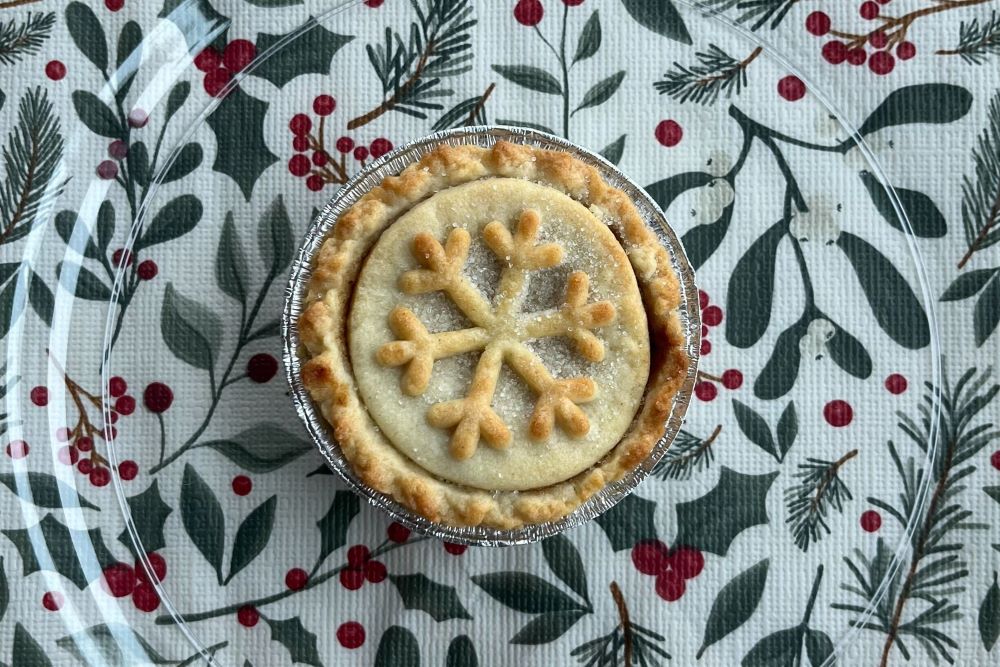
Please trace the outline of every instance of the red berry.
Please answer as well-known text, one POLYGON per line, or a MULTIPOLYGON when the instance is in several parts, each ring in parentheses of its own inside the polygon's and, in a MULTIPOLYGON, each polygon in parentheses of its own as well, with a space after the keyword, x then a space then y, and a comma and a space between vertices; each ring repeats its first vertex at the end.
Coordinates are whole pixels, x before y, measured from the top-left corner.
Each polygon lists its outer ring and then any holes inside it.
POLYGON ((348 590, 357 590, 364 584, 365 576, 363 569, 359 568, 346 568, 340 572, 339 578, 343 587, 348 590))
POLYGON ((708 329, 707 325, 702 324, 701 334, 703 339, 707 337, 709 333, 709 329, 708 329))
POLYGON ((365 631, 362 625, 358 622, 350 621, 339 626, 336 632, 337 639, 342 646, 349 649, 354 649, 360 647, 365 642, 365 631))
POLYGON ((310 132, 312 125, 312 121, 307 115, 300 113, 293 116, 289 123, 290 130, 296 135, 305 135, 310 132))
POLYGON ((98 177, 104 180, 112 180, 118 175, 118 166, 114 161, 108 160, 104 160, 97 165, 96 172, 98 177))
POLYGON ((110 413, 110 423, 112 424, 116 424, 119 419, 119 413, 116 411, 112 410, 110 413))
POLYGON ((310 162, 309 158, 302 154, 295 154, 290 159, 288 163, 288 168, 291 174, 297 177, 302 177, 307 175, 311 168, 310 162))
POLYGON ((735 390, 742 386, 743 380, 743 375, 738 369, 727 369, 722 375, 722 385, 728 389, 735 390))
POLYGON ((354 149, 353 154, 354 158, 359 161, 363 161, 367 159, 369 154, 367 147, 359 146, 354 149))
POLYGON ((706 381, 703 381, 696 384, 695 389, 695 395, 701 400, 707 402, 711 401, 716 398, 718 391, 714 383, 706 381))
POLYGON ((158 273, 158 265, 152 260, 145 260, 139 264, 137 268, 137 274, 140 279, 146 281, 152 280, 158 273))
POLYGON ((229 83, 231 79, 231 73, 225 68, 220 67, 206 74, 203 83, 204 91, 214 97, 219 97, 222 92, 229 83))
POLYGON ((347 553, 347 558, 348 564, 352 567, 361 567, 370 557, 370 552, 367 546, 359 544, 351 547, 347 553))
POLYGON ((661 540, 646 540, 634 545, 631 552, 631 559, 636 569, 640 572, 647 575, 655 575, 667 568, 670 564, 668 547, 661 540))
POLYGON ((683 136, 683 131, 680 125, 674 120, 663 120, 657 124, 654 134, 658 142, 665 147, 672 147, 677 145, 681 140, 683 136))
POLYGON ((63 79, 66 74, 66 66, 60 60, 52 60, 46 64, 45 69, 46 76, 53 81, 57 81, 63 79))
POLYGON ((364 567, 364 573, 367 580, 373 583, 379 583, 385 579, 387 575, 387 571, 386 567, 383 563, 376 561, 368 561, 364 567))
POLYGON ((248 477, 244 475, 237 475, 232 480, 231 485, 234 493, 239 496, 246 496, 252 491, 252 480, 248 477))
POLYGON ((577 6, 581 5, 584 1, 585 0, 562 0, 564 5, 571 7, 577 6))
POLYGON ((125 394, 128 386, 126 381, 121 376, 114 376, 108 380, 108 391, 111 396, 117 398, 125 394))
POLYGON ((291 590, 300 590, 304 588, 308 581, 308 574, 303 568, 293 568, 286 573, 285 582, 286 586, 291 590))
POLYGON ((842 63, 847 59, 848 51, 845 44, 839 41, 829 41, 822 48, 822 54, 824 59, 831 64, 837 65, 842 63))
POLYGON ((313 102, 313 109, 315 113, 321 116, 325 116, 330 114, 336 109, 336 100, 330 95, 323 94, 316 97, 313 102))
POLYGON ((406 542, 411 532, 410 529, 397 522, 392 522, 388 527, 387 532, 388 538, 392 541, 398 543, 402 543, 406 542))
POLYGON ((135 588, 132 594, 132 600, 135 607, 141 611, 146 612, 151 612, 157 609, 160 604, 160 598, 154 587, 150 584, 145 582, 140 582, 135 588))
POLYGON ((656 593, 663 599, 669 602, 675 601, 681 598, 685 591, 686 586, 685 581, 676 571, 668 569, 662 572, 657 576, 656 583, 656 593))
POLYGON ((148 123, 149 117, 148 113, 144 110, 140 108, 134 108, 128 113, 127 121, 130 127, 135 128, 142 128, 148 123))
POLYGON ((306 186, 310 191, 317 192, 323 189, 325 183, 321 175, 315 174, 310 176, 306 180, 306 186))
POLYGON ((723 321, 723 312, 720 307, 715 304, 704 309, 702 313, 702 322, 709 326, 717 326, 723 321))
POLYGON ((61 442, 66 442, 70 439, 71 435, 70 429, 66 427, 61 427, 55 430, 55 439, 61 442))
POLYGON ((443 545, 446 552, 452 555, 456 555, 457 556, 462 554, 469 548, 465 545, 457 544, 456 543, 444 542, 443 545))
POLYGON ((888 38, 884 31, 878 31, 871 34, 868 39, 869 42, 874 48, 879 49, 884 48, 888 42, 888 38))
POLYGON ((112 440, 117 437, 117 430, 115 426, 105 425, 102 436, 105 440, 112 440))
POLYGON ((149 411, 156 413, 161 413, 167 410, 171 406, 173 399, 173 393, 169 386, 161 382, 153 382, 146 386, 143 394, 144 404, 149 411))
POLYGON ((237 619, 239 623, 245 627, 253 627, 258 623, 260 615, 259 614, 255 607, 248 605, 240 608, 237 612, 237 619))
POLYGON ((327 164, 329 157, 326 152, 321 150, 322 151, 315 151, 312 156, 312 162, 317 166, 321 167, 327 164))
POLYGON ((105 7, 113 12, 119 11, 124 5, 124 0, 104 0, 105 7))
POLYGON ((94 465, 92 461, 87 458, 83 458, 77 463, 77 467, 78 471, 82 474, 88 475, 94 469, 94 465))
POLYGON ((885 5, 890 3, 892 1, 890 0, 877 0, 878 3, 882 5, 885 5))
POLYGON ((137 581, 134 569, 123 562, 116 562, 104 569, 102 584, 106 591, 114 597, 119 598, 124 597, 132 593, 135 588, 137 581))
POLYGON ((203 72, 212 72, 221 67, 222 58, 217 50, 212 47, 207 47, 198 54, 194 59, 194 64, 197 69, 203 72))
POLYGON ((249 360, 247 366, 247 374, 250 379, 258 383, 266 383, 274 377, 278 369, 278 362, 272 355, 265 353, 260 353, 252 356, 249 360))
POLYGON ((384 0, 363 0, 364 5, 370 8, 377 8, 381 6, 384 2, 384 0))
POLYGON ((670 563, 673 570, 679 575, 685 579, 690 579, 698 576, 702 571, 704 567, 704 557, 701 551, 695 548, 682 546, 676 549, 671 556, 670 563))
POLYGON ((870 533, 878 531, 881 527, 882 519, 879 513, 873 510, 868 510, 863 512, 860 518, 860 524, 863 530, 870 533))
POLYGON ((126 481, 130 481, 136 477, 139 469, 137 462, 130 460, 124 460, 119 464, 118 469, 120 477, 126 481))
POLYGON ((1000 470, 1000 450, 996 450, 990 457, 991 464, 995 469, 1000 470))
POLYGON ((344 136, 337 139, 336 144, 336 149, 340 152, 345 154, 353 150, 355 144, 352 138, 344 136))
POLYGON ((110 481, 110 472, 108 468, 101 466, 95 466, 90 472, 89 477, 90 481, 93 486, 100 487, 106 486, 110 481))
POLYGON ((861 4, 859 11, 860 16, 867 20, 872 20, 879 16, 880 10, 879 4, 873 0, 869 0, 861 4))
POLYGON ((835 427, 844 427, 851 423, 853 416, 853 410, 850 404, 845 401, 839 399, 828 402, 823 409, 823 414, 826 421, 831 425, 835 427))
POLYGON ((135 408, 135 399, 131 396, 126 395, 118 398, 115 403, 114 410, 125 416, 131 415, 135 408))
POLYGON ((709 295, 703 290, 699 290, 699 298, 700 308, 703 310, 709 305, 710 301, 709 295))
POLYGON ((72 465, 76 464, 79 458, 79 453, 76 447, 67 445, 59 448, 57 455, 61 463, 68 465, 72 465))
POLYGON ((36 386, 29 392, 30 399, 33 404, 39 407, 43 407, 47 405, 48 401, 48 391, 46 386, 36 386))
POLYGON ((884 385, 887 391, 897 395, 907 391, 908 383, 904 376, 900 374, 891 374, 886 379, 884 385))
POLYGON ((76 440, 75 444, 78 450, 85 452, 93 450, 93 439, 87 436, 82 436, 76 440))
MULTIPOLYGON (((153 573, 159 581, 163 581, 166 577, 167 569, 165 559, 159 554, 155 552, 151 552, 146 554, 153 573)), ((151 583, 144 567, 141 561, 136 560, 134 568, 137 578, 141 582, 151 583)))
POLYGON ((904 41, 899 44, 896 49, 896 55, 901 60, 908 60, 912 58, 916 55, 916 47, 912 42, 904 41))
POLYGON ((895 58, 889 53, 885 51, 878 51, 872 55, 869 61, 869 67, 874 74, 883 75, 889 74, 895 68, 895 58))
POLYGON ((850 49, 847 53, 847 62, 852 65, 857 66, 863 65, 867 58, 867 52, 861 47, 850 49))
POLYGON ((49 611, 58 611, 63 606, 65 599, 62 593, 58 591, 51 591, 45 593, 42 598, 42 604, 45 609, 49 611))
POLYGON ((830 17, 825 13, 821 11, 815 11, 807 16, 805 24, 807 31, 811 34, 817 36, 821 36, 826 34, 830 31, 831 25, 830 17))
POLYGON ((796 101, 805 96, 806 90, 805 84, 797 77, 793 75, 788 75, 779 80, 777 87, 779 95, 784 99, 790 101, 796 101))
POLYGON ((370 154, 375 158, 379 158, 391 151, 393 148, 393 144, 387 139, 379 137, 371 142, 370 149, 370 154))
POLYGON ((518 23, 529 27, 537 25, 542 19, 544 14, 544 9, 540 0, 519 0, 515 6, 513 12, 514 16, 518 23))
POLYGON ((116 139, 109 144, 108 151, 109 156, 118 160, 124 159, 128 153, 128 147, 126 143, 120 139, 116 139))
POLYGON ((222 64, 232 72, 235 73, 240 71, 250 64, 256 55, 256 47, 254 43, 244 39, 240 39, 230 42, 225 48, 222 55, 222 64))
POLYGON ((134 260, 131 252, 123 248, 116 249, 112 256, 113 264, 118 267, 126 267, 131 266, 134 260))
POLYGON ((704 339, 701 341, 700 354, 702 356, 706 356, 710 353, 712 348, 710 340, 704 339))
POLYGON ((22 440, 14 440, 7 445, 6 450, 7 455, 12 459, 20 459, 26 457, 28 454, 30 449, 28 443, 22 440))
POLYGON ((310 145, 310 141, 308 135, 298 135, 293 138, 292 145, 294 150, 298 151, 303 152, 309 149, 310 145))

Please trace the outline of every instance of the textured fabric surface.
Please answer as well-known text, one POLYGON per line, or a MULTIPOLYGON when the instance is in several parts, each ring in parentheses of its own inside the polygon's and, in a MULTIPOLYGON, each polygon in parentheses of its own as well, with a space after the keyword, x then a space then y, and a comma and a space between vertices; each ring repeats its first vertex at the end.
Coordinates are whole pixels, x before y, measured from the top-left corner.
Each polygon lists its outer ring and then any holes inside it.
POLYGON ((211 656, 221 665, 593 665, 996 664, 1000 629, 1000 401, 991 367, 1000 348, 1000 4, 993 0, 698 0, 722 18, 702 15, 685 0, 371 0, 343 5, 325 0, 22 0, 0 3, 0 119, 4 152, 0 198, 0 331, 5 349, 0 481, 0 664, 192 664, 211 656), (681 235, 702 289, 702 371, 683 430, 654 475, 602 518, 538 545, 494 549, 441 544, 393 524, 328 473, 294 414, 280 364, 279 316, 290 260, 309 221, 345 180, 392 147, 437 130, 478 122, 542 128, 600 152, 651 193, 681 235), (153 572, 138 564, 123 505, 153 572))

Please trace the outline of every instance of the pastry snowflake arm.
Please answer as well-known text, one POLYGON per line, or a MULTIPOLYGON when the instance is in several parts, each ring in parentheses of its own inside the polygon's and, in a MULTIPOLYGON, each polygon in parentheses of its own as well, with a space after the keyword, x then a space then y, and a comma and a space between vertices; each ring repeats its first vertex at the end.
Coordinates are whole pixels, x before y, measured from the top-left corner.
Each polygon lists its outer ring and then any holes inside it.
POLYGON ((589 292, 589 279, 586 273, 576 271, 571 274, 567 281, 565 301, 563 306, 555 312, 529 319, 524 323, 528 338, 543 338, 564 335, 572 339, 579 354, 592 363, 604 360, 605 352, 603 343, 592 333, 593 329, 605 326, 613 322, 616 317, 616 310, 613 304, 608 301, 587 303, 589 292))
POLYGON ((586 415, 577 405, 595 399, 597 391, 596 383, 590 378, 576 378, 558 379, 552 376, 540 358, 523 344, 517 343, 508 350, 507 361, 525 381, 537 396, 534 410, 529 423, 529 435, 536 440, 544 440, 548 438, 556 421, 569 434, 576 437, 581 437, 589 431, 589 421, 586 415))
POLYGON ((455 304, 475 325, 486 326, 494 320, 490 305, 482 295, 461 272, 467 259, 472 238, 464 228, 452 229, 443 247, 431 234, 421 233, 414 237, 411 248, 413 256, 424 269, 408 270, 400 276, 399 287, 404 293, 412 295, 438 291, 445 291, 455 304))

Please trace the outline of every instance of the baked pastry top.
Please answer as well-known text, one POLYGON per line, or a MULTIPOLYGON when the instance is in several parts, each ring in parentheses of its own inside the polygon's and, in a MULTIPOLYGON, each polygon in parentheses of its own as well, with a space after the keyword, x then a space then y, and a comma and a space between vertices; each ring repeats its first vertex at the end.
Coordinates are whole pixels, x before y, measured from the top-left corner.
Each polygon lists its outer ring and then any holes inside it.
POLYGON ((687 365, 678 315, 679 289, 668 255, 623 193, 607 184, 593 168, 565 153, 500 142, 490 149, 477 146, 440 147, 369 192, 341 216, 317 256, 300 325, 304 350, 303 382, 331 425, 335 439, 361 480, 431 520, 446 524, 510 528, 559 518, 640 463, 656 443, 687 365))

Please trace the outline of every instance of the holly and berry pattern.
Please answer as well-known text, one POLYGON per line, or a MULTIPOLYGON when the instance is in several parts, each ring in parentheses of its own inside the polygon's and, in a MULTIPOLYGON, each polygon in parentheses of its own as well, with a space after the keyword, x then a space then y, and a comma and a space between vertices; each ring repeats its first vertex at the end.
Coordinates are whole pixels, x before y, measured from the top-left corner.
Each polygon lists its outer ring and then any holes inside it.
POLYGON ((343 5, 306 0, 17 0, 0 3, 0 336, 7 352, 0 379, 0 664, 354 664, 809 665, 994 664, 1000 650, 1000 379, 992 370, 1000 345, 1000 13, 996 0, 366 0, 343 5), (589 146, 641 183, 668 214, 698 272, 703 325, 700 370, 687 422, 641 487, 592 523, 534 545, 497 549, 465 547, 417 535, 361 501, 324 467, 284 395, 279 312, 298 237, 338 187, 393 147, 433 131, 486 122, 537 127, 589 146))

